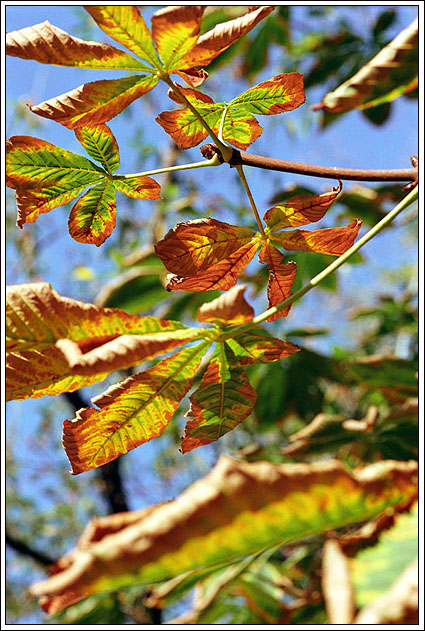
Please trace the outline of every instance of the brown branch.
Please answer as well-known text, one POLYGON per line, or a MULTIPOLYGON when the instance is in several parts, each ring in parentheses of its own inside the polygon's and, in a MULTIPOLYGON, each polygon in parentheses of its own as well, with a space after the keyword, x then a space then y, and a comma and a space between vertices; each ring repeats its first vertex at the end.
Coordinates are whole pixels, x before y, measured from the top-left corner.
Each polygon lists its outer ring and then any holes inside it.
POLYGON ((46 567, 51 565, 56 561, 47 555, 31 547, 21 540, 20 540, 6 532, 5 537, 5 543, 10 547, 21 554, 25 555, 31 558, 38 563, 46 567))
POLYGON ((241 165, 251 166, 263 169, 292 173, 317 177, 337 179, 343 180, 395 182, 402 182, 417 181, 418 177, 418 168, 379 170, 354 169, 335 167, 327 167, 307 164, 275 159, 248 153, 234 149, 232 158, 229 163, 232 168, 241 165))
MULTIPOLYGON (((108 511, 110 514, 129 511, 120 471, 120 458, 118 458, 98 468, 98 475, 100 479, 103 496, 108 506, 108 511)), ((64 393, 64 395, 75 411, 88 406, 81 396, 78 390, 73 392, 64 393)))

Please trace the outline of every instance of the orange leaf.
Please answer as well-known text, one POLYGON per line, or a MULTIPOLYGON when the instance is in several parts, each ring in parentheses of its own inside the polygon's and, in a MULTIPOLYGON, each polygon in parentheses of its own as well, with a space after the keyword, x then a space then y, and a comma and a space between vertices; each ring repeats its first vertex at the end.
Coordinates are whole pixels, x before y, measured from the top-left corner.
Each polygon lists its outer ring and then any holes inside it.
POLYGON ((202 16, 205 10, 205 6, 191 5, 171 6, 161 9, 153 14, 151 21, 151 27, 152 37, 156 45, 162 61, 168 71, 190 66, 181 65, 181 58, 195 45, 199 35, 202 16))
MULTIPOLYGON (((284 257, 269 241, 264 241, 259 256, 260 263, 269 263, 269 280, 267 290, 269 304, 269 308, 275 306, 290 296, 291 294, 290 290, 294 280, 296 272, 296 262, 290 262, 287 264, 282 264, 284 257)), ((274 321, 288 314, 291 305, 288 305, 266 320, 270 322, 274 321)))
POLYGON ((308 194, 295 196, 289 199, 285 202, 270 209, 264 214, 264 219, 268 227, 274 231, 289 227, 296 227, 319 221, 325 214, 342 189, 342 183, 339 181, 339 186, 332 191, 317 195, 312 195, 308 194))
POLYGON ((260 7, 253 7, 249 12, 242 16, 237 18, 217 25, 211 30, 200 36, 195 46, 180 59, 178 67, 179 70, 199 66, 206 66, 215 58, 240 38, 251 30, 257 23, 268 15, 273 11, 274 7, 270 6, 264 6, 260 7))
POLYGON ((151 178, 146 176, 124 177, 115 176, 112 182, 116 190, 121 192, 132 198, 141 199, 151 199, 149 200, 161 199, 160 194, 161 187, 156 181, 151 178))
POLYGON ((112 386, 102 394, 92 400, 101 409, 87 408, 78 411, 75 420, 65 420, 63 430, 63 444, 72 466, 72 473, 77 474, 99 467, 142 444, 147 442, 160 435, 168 425, 180 402, 190 388, 197 369, 206 349, 206 343, 194 347, 185 349, 163 360, 150 369, 112 386))
POLYGON ((344 253, 352 246, 360 228, 362 223, 360 219, 356 219, 353 223, 346 227, 325 229, 315 231, 299 230, 277 233, 273 233, 273 240, 279 243, 287 250, 294 250, 309 251, 338 256, 344 253))
POLYGON ((243 270, 253 258, 259 246, 260 238, 255 236, 250 241, 218 262, 190 277, 175 277, 170 280, 167 286, 168 291, 178 289, 192 291, 204 291, 216 289, 226 291, 235 285, 239 276, 243 270))
POLYGON ((266 363, 270 363, 291 355, 299 351, 299 347, 289 342, 272 337, 263 332, 259 334, 249 331, 245 331, 226 341, 237 359, 239 364, 266 363))
POLYGON ((235 364, 235 359, 231 350, 225 343, 220 343, 210 362, 199 387, 190 398, 191 406, 186 415, 190 420, 186 424, 184 436, 181 443, 181 453, 186 453, 198 447, 208 444, 217 440, 222 436, 233 429, 249 415, 254 407, 257 395, 255 390, 250 384, 247 377, 241 368, 235 364))
POLYGON ((200 322, 218 322, 224 324, 240 324, 250 322, 254 316, 254 310, 247 302, 244 297, 246 285, 239 285, 231 289, 217 298, 207 303, 205 303, 198 309, 197 318, 200 322))
POLYGON ((254 237, 254 233, 249 229, 233 225, 211 218, 205 218, 179 223, 167 233, 165 237, 155 245, 155 251, 169 272, 182 276, 191 276, 200 271, 208 270, 211 266, 224 259, 243 246, 249 244, 254 237))
POLYGON ((70 214, 68 224, 69 232, 73 239, 81 243, 94 244, 99 247, 111 234, 116 224, 116 208, 115 201, 116 193, 113 185, 110 181, 107 180, 89 189, 77 202, 73 207, 70 214))

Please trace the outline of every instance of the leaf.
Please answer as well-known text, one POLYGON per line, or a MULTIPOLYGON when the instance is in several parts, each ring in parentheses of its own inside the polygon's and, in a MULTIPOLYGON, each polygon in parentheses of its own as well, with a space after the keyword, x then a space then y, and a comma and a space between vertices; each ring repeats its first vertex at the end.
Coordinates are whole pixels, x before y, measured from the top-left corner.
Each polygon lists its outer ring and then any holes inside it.
POLYGON ((226 258, 240 248, 250 243, 255 234, 249 229, 233 225, 211 218, 205 218, 179 223, 166 234, 164 238, 155 245, 155 251, 169 272, 182 276, 189 276, 194 275, 198 272, 210 269, 212 265, 226 258))
POLYGON ((223 342, 217 344, 217 348, 210 362, 199 387, 190 398, 191 406, 186 415, 190 420, 186 424, 185 433, 181 443, 181 453, 186 453, 196 448, 215 441, 235 427, 249 416, 255 404, 256 398, 256 393, 242 369, 236 365, 234 356, 230 348, 223 342))
MULTIPOLYGON (((245 150, 251 144, 261 136, 263 130, 254 116, 247 116, 246 112, 241 112, 231 109, 227 113, 224 121, 223 130, 223 139, 227 141, 241 150, 245 150)), ((219 131, 219 125, 216 125, 214 130, 217 134, 219 131)))
POLYGON ((349 249, 353 244, 361 225, 361 220, 355 220, 353 223, 346 227, 315 230, 317 231, 298 230, 279 233, 273 233, 272 238, 287 250, 297 250, 308 251, 337 256, 341 255, 349 249))
POLYGON ((46 213, 55 208, 75 199, 88 185, 75 185, 71 182, 64 182, 58 186, 54 186, 37 190, 28 191, 24 189, 18 189, 16 192, 17 218, 16 225, 22 228, 24 224, 35 222, 38 218, 40 214, 46 213))
MULTIPOLYGON (((297 268, 296 263, 290 262, 286 264, 282 264, 284 257, 269 241, 264 241, 259 254, 260 263, 269 263, 269 279, 267 289, 268 303, 268 308, 278 305, 282 301, 287 299, 291 294, 290 290, 295 277, 297 268)), ((279 310, 280 311, 266 319, 268 321, 274 321, 288 314, 291 304, 279 310)))
POLYGON ((61 296, 47 283, 31 283, 7 287, 6 296, 6 338, 7 364, 10 369, 7 383, 9 396, 20 398, 35 397, 69 391, 103 380, 107 374, 99 372, 92 377, 76 377, 57 344, 61 340, 75 343, 82 352, 98 359, 102 356, 102 346, 114 340, 116 344, 106 356, 109 360, 108 371, 111 363, 127 365, 125 353, 119 357, 120 339, 135 336, 139 345, 139 355, 133 355, 135 364, 156 353, 157 348, 152 338, 157 334, 176 333, 173 346, 179 345, 178 337, 194 339, 189 329, 179 323, 151 317, 138 317, 116 309, 102 308, 61 296), (145 335, 149 342, 143 346, 141 339, 145 335))
POLYGON ((227 343, 231 348, 237 359, 239 364, 266 363, 273 362, 293 354, 302 349, 291 343, 270 336, 264 332, 259 334, 248 331, 235 335, 235 337, 227 340, 227 343))
POLYGON ((305 101, 305 95, 303 85, 303 75, 294 71, 293 73, 279 74, 259 84, 232 100, 231 106, 237 106, 244 109, 242 110, 253 114, 271 115, 293 110, 302 105, 305 101))
MULTIPOLYGON (((152 36, 162 61, 168 73, 181 68, 189 68, 190 66, 182 64, 181 59, 193 48, 197 41, 199 36, 201 19, 205 10, 204 6, 193 5, 187 6, 170 6, 155 12, 151 20, 151 26, 152 36)), ((202 65, 200 64, 190 64, 193 65, 202 65)))
POLYGON ((136 6, 102 6, 90 5, 84 7, 102 30, 115 40, 122 44, 140 58, 145 60, 156 68, 160 67, 158 56, 155 50, 150 33, 141 14, 136 6))
POLYGON ((71 130, 81 126, 94 125, 108 121, 117 115, 135 100, 155 87, 159 80, 156 75, 133 75, 125 78, 106 80, 102 80, 84 84, 73 90, 35 106, 29 105, 29 109, 34 113, 45 118, 59 122, 71 130))
POLYGON ((78 411, 75 420, 65 420, 63 430, 63 444, 71 463, 73 475, 99 467, 142 444, 147 442, 160 435, 170 422, 181 400, 190 388, 197 369, 209 343, 204 343, 194 347, 185 349, 163 360, 150 369, 112 386, 102 394, 91 401, 101 409, 87 408, 78 411))
POLYGON ((296 227, 318 221, 323 218, 330 206, 340 193, 342 188, 342 183, 340 182, 338 187, 332 191, 317 195, 304 194, 292 197, 282 204, 269 209, 264 215, 264 219, 268 227, 273 231, 277 231, 287 227, 296 227))
POLYGON ((123 193, 132 198, 141 199, 149 199, 153 200, 157 199, 161 199, 160 194, 161 187, 156 181, 149 177, 145 176, 125 177, 115 176, 112 182, 116 190, 123 193))
POLYGON ((222 324, 240 324, 250 322, 254 316, 254 310, 244 298, 244 293, 246 289, 246 285, 239 285, 231 289, 210 302, 205 303, 198 309, 197 316, 198 321, 203 322, 214 322, 222 324))
POLYGON ((76 129, 75 133, 78 140, 90 156, 92 158, 101 164, 108 173, 112 173, 117 170, 120 164, 119 149, 116 140, 108 126, 105 124, 99 124, 95 126, 83 126, 76 129))
POLYGON ((270 6, 264 6, 260 7, 253 7, 244 15, 235 19, 217 25, 211 30, 200 36, 194 47, 190 50, 180 59, 178 69, 185 69, 200 66, 206 66, 214 59, 230 46, 253 28, 257 23, 263 19, 273 11, 274 7, 270 6))
POLYGON ((167 285, 167 290, 169 291, 177 289, 193 291, 204 291, 216 289, 227 291, 235 285, 241 273, 253 258, 259 246, 260 240, 260 236, 254 236, 249 242, 216 263, 211 265, 208 269, 197 272, 194 276, 184 277, 175 276, 171 278, 167 285))
POLYGON ((48 189, 54 186, 60 188, 64 192, 80 187, 84 187, 96 182, 106 175, 103 170, 84 157, 56 146, 51 143, 41 139, 29 136, 13 136, 6 141, 6 186, 17 189, 48 189))
POLYGON ((45 22, 7 33, 6 38, 6 54, 13 56, 36 61, 41 63, 94 69, 116 69, 132 71, 148 69, 145 65, 127 53, 112 46, 90 41, 86 41, 70 35, 61 29, 45 21, 45 22))
POLYGON ((272 546, 295 542, 307 537, 376 517, 390 507, 401 511, 417 494, 417 464, 384 461, 350 473, 337 460, 304 465, 277 465, 269 462, 245 463, 224 456, 210 473, 172 501, 152 508, 151 512, 128 526, 124 519, 122 530, 117 529, 117 515, 106 518, 114 521, 114 532, 87 542, 83 537, 75 550, 59 561, 57 574, 32 586, 32 596, 44 596, 43 608, 50 613, 54 613, 91 594, 111 591, 129 585, 155 583, 189 571, 243 558, 272 546))
POLYGON ((360 109, 377 106, 390 101, 413 89, 417 86, 418 69, 418 20, 416 19, 353 76, 333 91, 326 94, 322 102, 314 106, 313 109, 322 109, 327 112, 336 113, 346 112, 355 108, 360 109))
POLYGON ((111 235, 116 223, 116 208, 115 201, 116 193, 113 185, 110 181, 107 180, 94 186, 81 197, 73 207, 70 214, 68 223, 70 236, 77 241, 82 243, 93 244, 99 246, 111 235))

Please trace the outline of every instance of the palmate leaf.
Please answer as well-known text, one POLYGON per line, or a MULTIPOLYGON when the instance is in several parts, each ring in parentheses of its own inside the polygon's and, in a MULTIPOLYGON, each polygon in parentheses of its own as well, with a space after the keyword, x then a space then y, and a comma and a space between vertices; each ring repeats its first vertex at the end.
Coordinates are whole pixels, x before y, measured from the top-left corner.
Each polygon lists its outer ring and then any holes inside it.
POLYGON ((198 329, 189 329, 181 324, 152 317, 140 317, 115 309, 102 308, 60 296, 48 283, 35 283, 8 287, 6 305, 7 397, 13 399, 37 398, 46 394, 51 395, 73 390, 103 380, 109 372, 134 365, 194 339, 198 334, 198 329))
POLYGON ((32 595, 42 597, 41 604, 46 611, 54 613, 91 594, 111 591, 128 585, 156 583, 189 571, 235 561, 270 547, 298 541, 306 537, 375 518, 389 508, 401 511, 417 497, 417 463, 411 462, 384 461, 350 473, 336 460, 306 465, 278 465, 267 462, 245 463, 224 456, 207 476, 194 484, 174 500, 141 513, 129 526, 124 514, 120 530, 118 515, 102 519, 102 529, 97 530, 95 521, 89 527, 89 536, 83 535, 75 550, 59 561, 56 574, 32 586, 32 595), (114 522, 112 532, 107 527, 107 520, 114 522))
POLYGON ((186 453, 198 447, 215 441, 242 422, 251 413, 256 401, 256 392, 249 382, 243 370, 237 364, 231 349, 225 342, 219 342, 210 362, 199 387, 190 397, 191 406, 186 415, 190 420, 186 424, 185 433, 181 443, 181 453, 186 453))
POLYGON ((251 10, 245 15, 216 27, 199 38, 201 20, 205 7, 197 6, 173 6, 158 10, 152 17, 152 37, 137 7, 97 5, 84 7, 103 31, 140 58, 136 59, 132 55, 113 46, 79 39, 54 26, 47 22, 8 33, 6 37, 6 52, 11 55, 44 63, 85 68, 136 71, 148 73, 119 79, 97 81, 83 85, 71 91, 34 106, 30 105, 31 111, 48 119, 57 121, 69 128, 74 129, 82 125, 93 125, 107 121, 118 114, 135 100, 156 86, 159 80, 158 72, 163 78, 175 71, 192 86, 199 86, 208 75, 195 67, 208 65, 213 59, 255 26, 262 19, 272 11, 274 7, 262 7, 251 10))
MULTIPOLYGON (((238 148, 244 150, 262 134, 262 128, 253 114, 271 115, 295 109, 304 102, 305 97, 301 73, 289 73, 276 76, 258 85, 232 100, 230 103, 214 103, 211 98, 197 90, 182 87, 176 84, 183 95, 201 114, 213 131, 218 135, 221 129, 222 139, 229 142, 238 148)), ((169 133, 178 146, 185 149, 196 146, 207 137, 207 132, 190 108, 184 106, 182 109, 162 112, 155 120, 169 133)), ((171 90, 169 96, 177 102, 181 103, 171 90)))
POLYGON ((156 181, 148 177, 110 176, 118 168, 120 160, 118 144, 107 124, 80 126, 75 132, 77 138, 90 156, 102 164, 103 169, 82 156, 65 150, 41 139, 25 136, 14 136, 7 141, 6 158, 6 185, 16 189, 17 213, 17 225, 21 227, 26 223, 35 222, 40 215, 73 200, 90 185, 95 185, 80 198, 71 211, 69 221, 69 232, 74 239, 80 242, 101 245, 112 232, 116 222, 115 190, 139 199, 158 199, 160 195, 160 186, 156 181))
POLYGON ((364 109, 387 103, 416 88, 418 84, 418 20, 416 19, 353 76, 323 98, 322 102, 312 107, 317 110, 322 109, 327 112, 336 113, 346 112, 355 108, 364 109))
POLYGON ((121 455, 158 436, 163 432, 171 420, 181 400, 190 388, 197 369, 209 343, 205 342, 197 346, 185 349, 163 360, 147 371, 138 374, 112 386, 102 394, 91 401, 101 409, 87 408, 78 411, 75 420, 65 420, 63 430, 63 445, 71 463, 73 475, 84 472, 100 466, 117 458, 121 455))

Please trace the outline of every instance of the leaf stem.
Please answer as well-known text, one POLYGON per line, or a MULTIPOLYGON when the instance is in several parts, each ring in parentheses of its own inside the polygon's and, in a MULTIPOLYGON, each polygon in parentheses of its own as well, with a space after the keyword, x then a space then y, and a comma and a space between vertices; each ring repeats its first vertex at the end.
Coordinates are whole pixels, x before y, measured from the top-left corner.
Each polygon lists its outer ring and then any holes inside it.
POLYGON ((162 78, 178 97, 183 101, 196 117, 210 136, 219 149, 224 161, 228 162, 231 158, 233 154, 233 148, 223 142, 215 133, 201 115, 180 90, 174 82, 167 76, 162 78))
POLYGON ((169 167, 164 167, 159 169, 143 172, 115 176, 111 179, 131 178, 136 177, 148 176, 176 171, 193 169, 220 165, 221 163, 216 154, 210 160, 206 160, 199 162, 182 165, 178 165, 169 167))
POLYGON ((274 315, 283 308, 291 304, 312 289, 326 278, 342 265, 365 244, 383 230, 386 226, 392 222, 394 218, 415 200, 418 198, 418 186, 416 186, 399 204, 372 228, 349 249, 318 274, 299 290, 277 305, 265 311, 253 319, 250 323, 237 326, 229 330, 227 337, 230 338, 244 330, 248 329, 263 322, 268 318, 274 315))
POLYGON ((258 225, 262 236, 265 240, 267 237, 265 231, 254 200, 248 184, 244 174, 242 165, 237 165, 236 168, 246 191, 249 199, 258 225))

